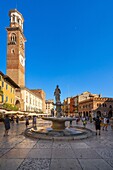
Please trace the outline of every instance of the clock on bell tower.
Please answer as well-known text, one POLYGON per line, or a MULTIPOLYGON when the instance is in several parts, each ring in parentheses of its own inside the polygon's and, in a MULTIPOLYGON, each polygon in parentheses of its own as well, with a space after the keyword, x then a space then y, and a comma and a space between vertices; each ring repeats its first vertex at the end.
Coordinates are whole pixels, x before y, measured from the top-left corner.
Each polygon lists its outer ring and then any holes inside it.
POLYGON ((9 11, 10 22, 10 26, 6 28, 7 32, 7 75, 17 84, 21 87, 24 87, 25 85, 25 42, 26 40, 23 33, 23 25, 24 19, 21 13, 14 9, 9 11))

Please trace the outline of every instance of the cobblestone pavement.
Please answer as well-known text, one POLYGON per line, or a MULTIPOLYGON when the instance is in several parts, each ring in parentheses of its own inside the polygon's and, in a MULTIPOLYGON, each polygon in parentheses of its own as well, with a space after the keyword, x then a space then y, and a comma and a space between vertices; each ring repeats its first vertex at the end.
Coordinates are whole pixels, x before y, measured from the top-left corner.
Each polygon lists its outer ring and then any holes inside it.
MULTIPOLYGON (((3 123, 0 123, 0 170, 113 170, 113 131, 109 125, 108 130, 109 131, 102 131, 101 129, 101 135, 94 136, 90 138, 81 140, 67 141, 59 141, 31 139, 24 136, 23 137, 23 132, 25 129, 25 122, 20 122, 19 125, 13 124, 15 125, 11 125, 11 130, 10 128, 9 136, 5 137, 3 136, 4 134, 4 127, 3 123)), ((45 124, 43 120, 42 120, 37 119, 37 126, 45 124)), ((88 122, 87 127, 93 129, 94 129, 94 124, 88 122)), ((73 120, 73 125, 75 125, 75 123, 73 120)), ((32 124, 28 125, 32 127, 32 124)), ((79 124, 81 125, 81 121, 79 124)))

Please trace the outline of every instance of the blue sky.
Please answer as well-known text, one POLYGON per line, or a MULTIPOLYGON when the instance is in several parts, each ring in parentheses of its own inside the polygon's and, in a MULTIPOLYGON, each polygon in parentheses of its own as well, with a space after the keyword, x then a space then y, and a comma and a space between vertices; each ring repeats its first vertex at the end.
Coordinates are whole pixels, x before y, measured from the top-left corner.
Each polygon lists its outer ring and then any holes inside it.
POLYGON ((85 91, 89 91, 92 93, 102 94, 103 97, 113 97, 113 9, 113 1, 111 0, 51 0, 5 0, 0 0, 0 18, 1 22, 0 27, 0 70, 6 74, 6 44, 7 34, 5 28, 9 26, 9 18, 8 14, 9 10, 17 7, 19 11, 23 16, 25 20, 24 25, 24 34, 27 40, 26 45, 26 87, 31 88, 43 89, 46 93, 46 99, 50 99, 54 98, 54 90, 57 84, 58 84, 61 90, 61 100, 69 96, 74 96, 81 93, 85 91))

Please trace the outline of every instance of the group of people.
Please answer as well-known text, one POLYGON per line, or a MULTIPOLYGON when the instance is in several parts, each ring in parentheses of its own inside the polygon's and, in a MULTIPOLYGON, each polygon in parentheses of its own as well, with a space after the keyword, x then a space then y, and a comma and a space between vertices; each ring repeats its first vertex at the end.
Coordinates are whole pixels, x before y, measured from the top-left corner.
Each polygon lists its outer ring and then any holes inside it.
MULTIPOLYGON (((96 135, 97 135, 97 131, 100 136, 100 131, 102 126, 102 130, 106 130, 107 132, 109 123, 109 118, 107 117, 101 118, 98 116, 95 118, 93 118, 91 117, 92 118, 88 117, 90 118, 82 117, 81 119, 84 128, 85 128, 87 124, 87 121, 90 121, 91 124, 94 120, 94 122, 96 131, 96 135)), ((80 120, 78 117, 76 120, 76 122, 77 125, 79 121, 77 121, 78 120, 80 120)), ((70 122, 70 126, 72 126, 72 119, 70 122)))
MULTIPOLYGON (((107 131, 108 126, 109 122, 109 118, 105 117, 104 118, 100 118, 98 115, 96 118, 93 118, 94 124, 95 122, 96 136, 98 131, 99 136, 100 134, 101 127, 102 125, 102 130, 106 130, 107 131)), ((9 119, 8 115, 6 115, 3 121, 4 122, 5 130, 4 136, 8 136, 8 132, 10 128, 10 120, 13 124, 14 122, 14 116, 11 116, 11 119, 9 119)), ((37 117, 35 116, 33 116, 33 120, 32 123, 33 127, 36 127, 36 121, 37 117)), ((26 116, 25 121, 26 128, 28 127, 29 123, 29 118, 30 117, 26 116)), ((86 127, 87 121, 85 117, 82 118, 83 126, 86 127)), ((19 118, 17 115, 16 120, 17 125, 19 122, 19 118)), ((70 120, 70 126, 72 126, 72 120, 70 120)), ((78 125, 78 120, 81 120, 77 118, 76 122, 78 125)))
MULTIPOLYGON (((13 125, 14 123, 14 116, 10 116, 12 117, 10 119, 8 115, 5 115, 4 119, 3 120, 4 125, 5 129, 4 136, 8 136, 8 134, 10 127, 10 121, 13 125)), ((28 127, 29 123, 29 118, 30 117, 26 116, 25 121, 26 129, 28 127)), ((32 121, 33 127, 36 127, 36 118, 37 120, 36 116, 33 116, 33 123, 32 121)), ((19 118, 20 117, 16 116, 16 121, 17 125, 19 122, 19 118)))
POLYGON ((107 117, 101 118, 100 119, 98 115, 97 118, 94 119, 95 123, 96 133, 97 136, 97 131, 99 131, 99 136, 100 134, 101 127, 102 125, 102 130, 106 130, 106 132, 109 124, 109 118, 107 117))
MULTIPOLYGON (((14 118, 15 120, 14 115, 12 115, 10 120, 12 123, 13 125, 14 123, 14 118)), ((16 123, 19 124, 19 116, 17 114, 16 119, 16 123)))

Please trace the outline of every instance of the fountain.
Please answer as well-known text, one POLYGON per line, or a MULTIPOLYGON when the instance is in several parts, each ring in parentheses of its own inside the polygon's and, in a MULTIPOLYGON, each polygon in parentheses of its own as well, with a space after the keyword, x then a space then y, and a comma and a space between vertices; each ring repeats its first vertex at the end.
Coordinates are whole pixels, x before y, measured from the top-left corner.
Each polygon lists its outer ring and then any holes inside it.
POLYGON ((54 105, 56 106, 56 117, 44 117, 41 119, 45 120, 53 122, 52 123, 51 127, 44 126, 38 127, 40 126, 33 128, 29 128, 25 130, 25 135, 29 136, 30 137, 38 138, 43 139, 58 139, 56 140, 65 139, 63 140, 81 139, 86 138, 92 135, 93 134, 91 130, 86 128, 77 126, 72 127, 66 127, 64 122, 71 121, 75 120, 75 118, 67 117, 63 117, 62 114, 62 110, 61 108, 62 104, 60 100, 61 89, 60 91, 58 84, 54 92, 55 100, 56 101, 54 105))
POLYGON ((44 120, 52 121, 52 125, 51 128, 55 131, 60 131, 65 130, 66 126, 65 128, 65 122, 67 121, 71 121, 75 120, 75 118, 67 117, 62 117, 62 109, 61 108, 62 104, 60 100, 60 98, 61 90, 60 90, 58 85, 57 84, 54 94, 56 102, 54 105, 56 106, 56 117, 43 117, 44 120))

